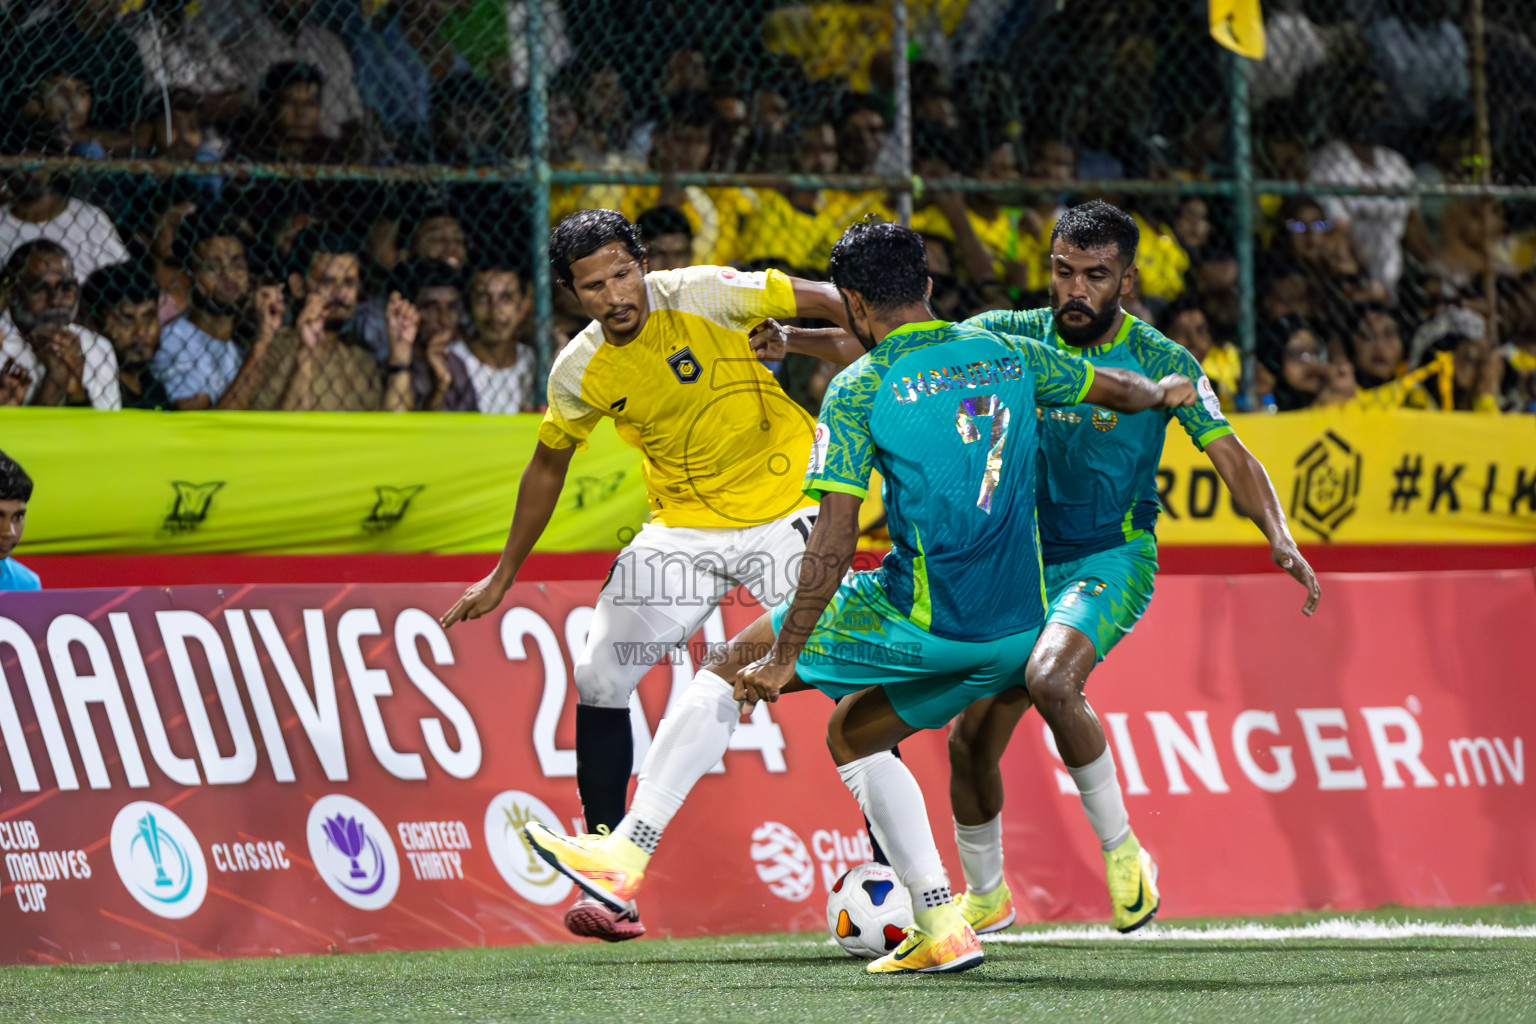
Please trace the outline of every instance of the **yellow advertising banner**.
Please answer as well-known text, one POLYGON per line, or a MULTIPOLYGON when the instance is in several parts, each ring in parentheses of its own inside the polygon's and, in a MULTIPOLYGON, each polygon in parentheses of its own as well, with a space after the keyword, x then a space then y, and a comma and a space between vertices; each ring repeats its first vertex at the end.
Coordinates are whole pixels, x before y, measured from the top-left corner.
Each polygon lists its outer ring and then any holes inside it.
MULTIPOLYGON (((1275 415, 1255 414, 1233 418, 1238 436, 1266 467, 1290 519, 1294 536, 1301 542, 1428 544, 1461 543, 1507 544, 1536 543, 1536 417, 1386 410, 1329 410, 1275 415)), ((1206 456, 1197 451, 1177 425, 1170 425, 1159 472, 1159 496, 1165 508, 1156 532, 1162 544, 1248 544, 1260 539, 1253 524, 1233 511, 1230 494, 1206 456)))
MULTIPOLYGON (((201 553, 485 552, 499 550, 505 540, 520 477, 535 446, 538 417, 331 413, 100 413, 87 410, 0 409, 0 447, 19 460, 36 482, 24 545, 30 554, 201 553)), ((1236 417, 1237 434, 1267 467, 1300 542, 1536 544, 1536 417, 1359 410, 1236 417)), ((603 426, 574 460, 556 513, 537 551, 610 550, 621 547, 648 516, 639 455, 603 426)), ((1167 544, 1249 544, 1260 540, 1254 526, 1232 510, 1230 494, 1205 456, 1173 424, 1161 462, 1159 540, 1167 544)))
MULTIPOLYGON (((153 412, 0 408, 0 448, 19 461, 36 482, 24 542, 28 553, 41 555, 98 552, 171 554, 206 553, 478 552, 499 550, 505 542, 519 479, 534 450, 540 417, 433 414, 153 412)), ((557 510, 537 550, 560 551, 619 548, 648 515, 638 453, 605 427, 573 461, 557 510)))

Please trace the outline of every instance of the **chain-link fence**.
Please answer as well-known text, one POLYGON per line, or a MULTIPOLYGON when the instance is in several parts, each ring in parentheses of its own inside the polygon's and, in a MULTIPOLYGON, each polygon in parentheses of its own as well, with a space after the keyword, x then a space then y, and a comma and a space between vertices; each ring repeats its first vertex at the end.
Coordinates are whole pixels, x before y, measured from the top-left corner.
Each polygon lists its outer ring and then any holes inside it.
MULTIPOLYGON (((0 403, 161 408, 525 411, 542 405, 541 381, 562 344, 588 324, 576 296, 551 282, 544 252, 551 224, 581 207, 614 207, 639 225, 654 271, 705 262, 823 277, 831 244, 855 218, 907 216, 928 239, 936 312, 945 317, 1049 304, 1050 229, 1066 204, 1104 196, 1133 214, 1141 230, 1137 292, 1127 307, 1194 351, 1229 407, 1289 409, 1330 402, 1527 411, 1536 405, 1536 6, 1518 0, 1264 0, 1265 58, 1248 61, 1216 44, 1206 3, 1141 0, 918 0, 870 3, 540 0, 0 0, 0 159, 7 181, 0 218, 0 403)), ((778 370, 788 391, 814 409, 833 368, 793 357, 778 370)))

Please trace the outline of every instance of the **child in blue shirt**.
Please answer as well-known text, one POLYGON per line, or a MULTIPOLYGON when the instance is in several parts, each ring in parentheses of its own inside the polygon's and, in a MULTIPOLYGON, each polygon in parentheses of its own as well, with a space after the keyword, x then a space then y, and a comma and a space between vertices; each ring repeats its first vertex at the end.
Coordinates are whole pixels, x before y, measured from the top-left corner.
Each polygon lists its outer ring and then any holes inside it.
POLYGON ((25 526, 26 507, 33 489, 33 482, 20 465, 0 451, 0 591, 42 589, 38 575, 9 556, 20 540, 25 526))

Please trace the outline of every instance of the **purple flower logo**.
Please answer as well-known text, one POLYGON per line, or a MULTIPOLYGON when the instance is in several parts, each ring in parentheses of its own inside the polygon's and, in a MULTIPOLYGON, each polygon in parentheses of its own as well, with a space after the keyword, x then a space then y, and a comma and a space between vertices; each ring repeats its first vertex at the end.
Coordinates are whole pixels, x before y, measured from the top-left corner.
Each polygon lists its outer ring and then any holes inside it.
POLYGON ((338 879, 338 884, 359 895, 368 895, 378 890, 385 880, 385 862, 377 843, 362 824, 353 816, 338 814, 324 820, 321 827, 328 841, 337 851, 348 859, 350 867, 347 874, 350 879, 362 880, 356 887, 338 879), (366 855, 372 866, 371 871, 363 868, 359 862, 366 855))

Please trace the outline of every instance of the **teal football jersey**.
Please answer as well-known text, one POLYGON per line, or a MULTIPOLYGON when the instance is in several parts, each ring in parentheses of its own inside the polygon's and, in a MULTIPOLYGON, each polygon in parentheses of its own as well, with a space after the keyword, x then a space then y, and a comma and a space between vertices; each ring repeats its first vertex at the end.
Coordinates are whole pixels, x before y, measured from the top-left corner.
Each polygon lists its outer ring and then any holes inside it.
POLYGON ((965 322, 1003 335, 1031 339, 1063 351, 1079 354, 1093 365, 1129 369, 1155 380, 1177 372, 1196 382, 1199 400, 1194 406, 1126 415, 1088 405, 1040 410, 1039 528, 1044 562, 1055 564, 1103 551, 1154 530, 1159 509, 1157 473, 1169 419, 1175 417, 1198 448, 1234 432, 1220 410, 1219 401, 1196 359, 1184 348, 1128 313, 1117 336, 1107 345, 1081 349, 1068 346, 1056 333, 1051 309, 1025 311, 986 312, 965 322))
POLYGON ((1036 524, 1037 406, 1073 406, 1088 392, 1094 374, 1089 362, 1042 344, 1024 344, 972 326, 934 321, 904 325, 836 376, 824 397, 805 483, 806 492, 817 499, 830 490, 865 496, 872 469, 881 472, 892 546, 881 567, 883 592, 898 613, 938 637, 969 641, 990 640, 1041 626, 1045 604, 1036 524), (1021 599, 1021 573, 1028 589, 1037 599, 1021 599))

